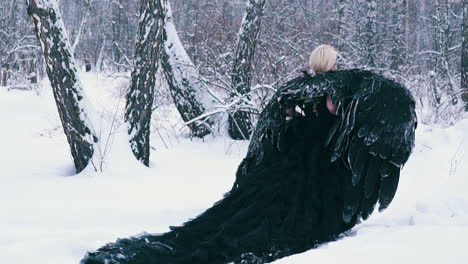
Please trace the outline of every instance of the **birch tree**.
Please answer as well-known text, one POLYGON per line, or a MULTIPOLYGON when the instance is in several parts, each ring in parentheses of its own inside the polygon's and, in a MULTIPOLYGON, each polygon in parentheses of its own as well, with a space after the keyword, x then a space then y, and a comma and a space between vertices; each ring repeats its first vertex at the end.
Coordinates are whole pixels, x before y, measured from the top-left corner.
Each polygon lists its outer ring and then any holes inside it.
MULTIPOLYGON (((174 23, 170 3, 166 0, 159 0, 162 10, 160 10, 161 16, 159 16, 160 22, 164 25, 161 39, 162 43, 161 63, 165 77, 167 81, 171 95, 174 101, 175 105, 183 120, 188 122, 202 115, 211 105, 210 96, 208 92, 208 88, 204 83, 199 75, 198 71, 186 52, 178 36, 174 23)), ((196 122, 191 122, 188 126, 195 137, 203 137, 210 133, 213 122, 207 118, 203 118, 196 122)))
POLYGON ((435 82, 433 89, 437 104, 441 104, 441 89, 445 90, 445 93, 452 97, 452 104, 457 104, 457 97, 454 90, 454 81, 450 69, 450 56, 453 32, 449 17, 450 13, 450 8, 448 0, 442 0, 440 1, 436 1, 435 6, 436 10, 436 14, 434 18, 435 22, 437 51, 437 55, 435 67, 435 71, 440 80, 444 80, 441 83, 435 82))
POLYGON ((85 13, 83 18, 79 24, 79 26, 74 40, 72 43, 72 51, 74 55, 76 50, 76 49, 82 38, 82 35, 85 33, 91 12, 92 5, 94 0, 83 0, 86 10, 85 8, 85 13))
POLYGON ((140 19, 135 50, 134 67, 131 77, 131 84, 126 99, 125 120, 128 126, 128 133, 130 137, 130 145, 135 157, 147 166, 149 165, 150 145, 150 127, 152 108, 154 97, 154 89, 157 69, 160 57, 161 49, 161 43, 162 21, 161 19, 163 7, 161 6, 162 2, 158 0, 140 0, 140 19))
POLYGON ((237 48, 235 55, 231 82, 233 91, 230 98, 237 98, 239 101, 236 108, 229 116, 229 134, 234 139, 248 139, 252 129, 252 124, 250 114, 248 108, 250 98, 249 94, 251 85, 252 75, 252 67, 255 50, 266 0, 247 0, 247 5, 245 13, 239 33, 237 48))
POLYGON ((92 160, 98 138, 92 127, 88 111, 85 107, 86 103, 86 99, 82 87, 78 78, 77 71, 67 34, 55 0, 28 0, 28 13, 34 24, 37 38, 41 45, 44 58, 47 66, 46 71, 52 86, 55 100, 63 128, 69 144, 77 173, 82 171, 92 160))

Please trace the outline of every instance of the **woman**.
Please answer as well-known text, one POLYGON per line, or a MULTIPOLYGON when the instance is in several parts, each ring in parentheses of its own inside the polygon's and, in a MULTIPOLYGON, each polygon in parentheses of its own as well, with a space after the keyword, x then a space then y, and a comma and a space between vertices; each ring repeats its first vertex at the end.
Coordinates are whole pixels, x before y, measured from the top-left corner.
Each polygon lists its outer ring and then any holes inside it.
POLYGON ((314 49, 310 55, 309 60, 310 73, 321 73, 333 70, 333 71, 337 69, 336 66, 337 53, 335 49, 331 45, 322 44, 314 49))
MULTIPOLYGON (((334 71, 337 69, 336 65, 337 53, 334 47, 330 45, 322 44, 315 48, 311 53, 309 59, 309 68, 307 72, 310 74, 318 74, 330 71, 334 71)), ((326 106, 330 113, 336 114, 336 107, 333 103, 330 96, 327 94, 326 101, 326 106)), ((293 109, 289 108, 285 110, 288 115, 292 115, 293 109)))
POLYGON ((87 255, 82 264, 207 264, 237 263, 252 264, 266 263, 285 256, 305 251, 325 242, 334 240, 343 232, 353 227, 361 218, 366 219, 372 212, 378 200, 381 210, 387 207, 395 194, 400 169, 406 161, 414 145, 414 131, 416 124, 414 101, 403 86, 370 72, 356 70, 336 71, 336 52, 331 46, 321 45, 312 52, 310 60, 310 69, 314 74, 307 73, 292 80, 279 89, 260 116, 246 156, 239 166, 233 187, 223 199, 194 219, 161 235, 146 235, 119 240, 87 255), (338 109, 332 102, 332 98, 340 103, 338 109))
MULTIPOLYGON (((329 71, 334 71, 337 69, 336 65, 337 53, 333 46, 327 45, 321 45, 313 50, 309 58, 309 63, 310 71, 314 73, 323 73, 329 71)), ((332 102, 331 97, 327 94, 326 105, 327 108, 332 114, 336 114, 336 106, 332 102)))
MULTIPOLYGON (((224 199, 195 219, 160 236, 147 236, 119 241, 115 244, 109 244, 94 253, 90 253, 83 262, 87 264, 102 263, 175 263, 226 263, 230 262, 261 263, 306 250, 321 242, 333 239, 330 233, 340 233, 346 229, 332 222, 321 220, 318 211, 331 212, 317 200, 330 199, 334 192, 319 192, 318 186, 334 185, 337 177, 329 177, 324 182, 318 178, 322 170, 330 171, 322 154, 324 150, 323 143, 334 116, 330 114, 336 109, 330 101, 324 108, 324 103, 316 104, 304 104, 303 109, 306 116, 296 116, 286 127, 280 150, 273 145, 267 143, 267 138, 261 139, 263 156, 259 165, 250 162, 254 157, 247 156, 240 165, 233 188, 224 199), (140 257, 131 259, 126 262, 125 258, 117 259, 116 255, 127 256, 135 253, 140 257), (125 251, 125 244, 131 245, 132 250, 125 251), (314 195, 323 196, 330 196, 330 198, 318 198, 314 195), (146 259, 147 255, 153 255, 152 259, 146 259), (141 243, 145 240, 150 243, 141 243)), ((321 45, 312 52, 310 58, 310 70, 317 73, 336 69, 336 51, 330 45, 321 45)))

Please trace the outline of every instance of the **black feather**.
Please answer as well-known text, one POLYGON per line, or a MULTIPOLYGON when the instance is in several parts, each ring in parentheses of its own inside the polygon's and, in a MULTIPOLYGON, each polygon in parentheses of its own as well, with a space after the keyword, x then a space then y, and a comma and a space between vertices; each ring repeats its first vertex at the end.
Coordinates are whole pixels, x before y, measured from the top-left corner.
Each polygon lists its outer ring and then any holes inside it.
MULTIPOLYGON (((370 197, 366 198, 364 198, 361 204, 361 216, 363 220, 367 220, 370 215, 371 215, 375 208, 377 200, 378 200, 378 193, 376 192, 374 192, 370 197)), ((375 189, 379 189, 380 186, 376 186, 375 189)), ((381 183, 375 183, 378 185, 381 183)))
POLYGON ((378 192, 378 191, 377 187, 381 177, 379 171, 381 163, 380 159, 376 157, 370 157, 368 161, 368 164, 366 178, 365 182, 364 187, 365 198, 368 198, 373 195, 374 192, 378 192))
POLYGON ((366 172, 367 165, 369 158, 369 154, 367 150, 362 143, 362 139, 354 138, 352 143, 349 148, 348 157, 350 164, 350 168, 352 172, 352 185, 355 186, 360 182, 361 178, 365 178, 367 171, 366 172))
POLYGON ((390 174, 386 177, 382 179, 382 182, 379 197, 379 211, 381 211, 387 208, 393 199, 396 192, 399 180, 400 170, 394 166, 392 164, 393 168, 391 170, 390 174))

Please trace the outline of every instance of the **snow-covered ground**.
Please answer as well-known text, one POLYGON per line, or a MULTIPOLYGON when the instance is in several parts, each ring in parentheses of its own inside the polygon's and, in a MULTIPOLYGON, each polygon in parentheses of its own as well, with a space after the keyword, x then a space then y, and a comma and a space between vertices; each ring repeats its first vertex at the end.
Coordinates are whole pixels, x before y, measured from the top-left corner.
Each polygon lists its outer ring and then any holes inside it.
MULTIPOLYGON (((46 82, 39 97, 35 92, 0 90, 0 263, 77 264, 86 252, 113 240, 143 232, 158 233, 167 231, 169 225, 178 225, 209 207, 231 188, 236 168, 246 151, 248 142, 234 142, 224 137, 193 139, 178 134, 180 125, 175 113, 170 114, 169 122, 161 117, 154 127, 160 133, 153 133, 152 144, 155 148, 151 155, 151 165, 148 169, 135 161, 129 152, 121 124, 121 113, 124 103, 115 87, 122 87, 122 79, 94 74, 81 74, 84 86, 102 119, 102 124, 95 124, 101 131, 101 152, 106 153, 103 173, 90 170, 74 176, 74 170, 65 137, 62 132, 56 108, 50 88, 46 82), (117 116, 111 128, 110 124, 115 112, 117 116)), ((280 260, 274 263, 437 263, 468 264, 468 140, 468 118, 447 129, 419 125, 417 132, 416 149, 403 171, 397 195, 390 207, 384 213, 376 213, 367 221, 357 226, 340 240, 302 254, 280 260)))

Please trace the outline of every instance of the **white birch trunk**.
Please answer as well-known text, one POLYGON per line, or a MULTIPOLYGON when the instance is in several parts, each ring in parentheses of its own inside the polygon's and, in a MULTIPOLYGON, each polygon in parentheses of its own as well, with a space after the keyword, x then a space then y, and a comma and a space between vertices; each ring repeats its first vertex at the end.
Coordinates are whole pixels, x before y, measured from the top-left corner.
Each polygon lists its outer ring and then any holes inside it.
POLYGON ((160 11, 162 9, 160 0, 140 0, 140 19, 135 50, 134 67, 131 77, 131 84, 126 99, 125 121, 128 127, 129 140, 132 151, 137 159, 147 166, 149 165, 150 147, 150 126, 156 76, 161 50, 161 37, 162 27, 161 20, 157 18, 163 15, 160 11))
MULTIPOLYGON (((204 114, 206 110, 212 107, 212 100, 207 87, 203 81, 197 69, 186 52, 178 36, 173 20, 170 4, 167 0, 160 0, 161 5, 164 9, 164 15, 160 19, 164 22, 161 62, 164 74, 168 83, 170 92, 177 108, 183 120, 187 122, 196 118, 204 114)), ((206 117, 196 122, 191 122, 188 126, 194 136, 202 137, 210 133, 213 122, 206 117)))
POLYGON ((233 68, 231 84, 233 89, 232 98, 240 97, 242 99, 236 110, 229 117, 229 134, 234 139, 249 139, 252 128, 250 113, 244 109, 250 99, 249 94, 251 89, 252 71, 253 61, 262 18, 266 0, 247 0, 247 4, 245 13, 238 36, 239 36, 237 46, 233 68))
POLYGON ((95 153, 95 146, 98 139, 92 125, 90 118, 90 110, 78 76, 73 56, 67 34, 55 0, 28 0, 28 13, 34 23, 37 37, 41 45, 45 61, 47 66, 46 70, 53 89, 54 96, 64 131, 71 149, 71 152, 77 172, 82 171, 91 162, 93 163, 95 170, 97 165, 93 160, 93 156, 97 156, 95 153))

